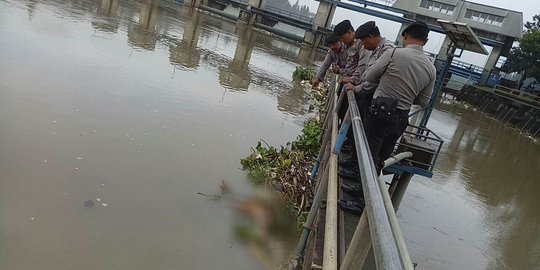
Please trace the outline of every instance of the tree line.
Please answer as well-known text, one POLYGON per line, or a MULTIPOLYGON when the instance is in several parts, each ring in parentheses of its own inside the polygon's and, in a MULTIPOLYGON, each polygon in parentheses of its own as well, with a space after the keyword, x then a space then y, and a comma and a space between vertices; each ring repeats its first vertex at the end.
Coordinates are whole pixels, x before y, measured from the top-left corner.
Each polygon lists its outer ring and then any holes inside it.
POLYGON ((311 17, 315 14, 312 13, 307 5, 300 5, 298 0, 293 4, 287 0, 273 0, 267 2, 267 6, 269 6, 287 11, 291 12, 291 13, 307 17, 311 17))

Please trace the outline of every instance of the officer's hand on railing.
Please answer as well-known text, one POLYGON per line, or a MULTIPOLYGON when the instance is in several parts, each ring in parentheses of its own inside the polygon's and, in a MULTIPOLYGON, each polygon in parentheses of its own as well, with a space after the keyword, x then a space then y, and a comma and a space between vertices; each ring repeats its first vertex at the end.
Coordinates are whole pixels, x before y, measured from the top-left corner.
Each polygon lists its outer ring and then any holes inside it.
POLYGON ((352 78, 348 76, 344 76, 346 77, 343 77, 341 82, 344 83, 348 83, 352 82, 352 78))
POLYGON ((353 85, 353 84, 349 82, 350 83, 346 83, 344 86, 347 91, 354 91, 355 89, 355 85, 353 85))
POLYGON ((318 87, 320 83, 320 80, 318 78, 314 78, 312 81, 312 89, 314 89, 318 87))
POLYGON ((337 66, 334 66, 332 70, 335 74, 339 74, 340 73, 340 69, 339 66, 335 65, 337 66))

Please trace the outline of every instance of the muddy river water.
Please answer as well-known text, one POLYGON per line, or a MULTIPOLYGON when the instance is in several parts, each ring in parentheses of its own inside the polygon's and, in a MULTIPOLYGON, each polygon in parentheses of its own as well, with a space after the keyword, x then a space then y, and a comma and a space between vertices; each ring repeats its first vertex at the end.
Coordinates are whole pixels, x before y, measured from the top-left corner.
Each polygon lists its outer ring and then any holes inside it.
MULTIPOLYGON (((160 6, 148 7, 134 0, 107 1, 87 0, 50 1, 24 0, 0 0, 0 270, 121 269, 258 269, 258 264, 232 236, 230 227, 235 219, 229 207, 201 197, 196 192, 214 193, 222 180, 228 181, 235 189, 249 191, 245 173, 238 162, 260 138, 277 146, 293 140, 300 131, 307 111, 308 89, 292 82, 291 75, 296 66, 317 66, 322 56, 298 45, 207 14, 185 9, 181 5, 163 1, 160 6)), ((464 106, 440 103, 429 124, 445 141, 433 179, 414 176, 398 214, 412 259, 420 269, 540 269, 540 144, 464 106)))

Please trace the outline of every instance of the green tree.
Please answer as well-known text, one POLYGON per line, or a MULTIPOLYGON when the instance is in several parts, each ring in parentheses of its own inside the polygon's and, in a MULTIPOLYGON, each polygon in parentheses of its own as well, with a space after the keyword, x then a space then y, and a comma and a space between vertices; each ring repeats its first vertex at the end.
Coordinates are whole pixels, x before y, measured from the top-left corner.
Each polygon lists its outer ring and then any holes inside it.
POLYGON ((534 16, 532 22, 527 22, 524 26, 525 28, 523 36, 519 43, 519 46, 512 48, 510 52, 505 65, 508 70, 523 73, 522 82, 524 78, 533 77, 540 81, 540 14, 534 16))

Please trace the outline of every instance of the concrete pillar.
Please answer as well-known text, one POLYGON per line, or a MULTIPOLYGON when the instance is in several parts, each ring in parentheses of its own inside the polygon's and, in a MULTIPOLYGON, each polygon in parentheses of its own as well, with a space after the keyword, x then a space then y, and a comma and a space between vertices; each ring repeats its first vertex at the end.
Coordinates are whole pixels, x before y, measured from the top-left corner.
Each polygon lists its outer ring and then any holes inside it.
POLYGON ((240 11, 238 19, 239 22, 244 22, 248 24, 248 25, 252 25, 258 20, 257 15, 257 14, 251 11, 252 7, 260 9, 265 9, 266 7, 267 0, 249 0, 247 9, 243 10, 240 11))
MULTIPOLYGON (((442 45, 437 56, 437 59, 441 60, 446 61, 447 59, 448 48, 451 43, 451 39, 447 36, 445 36, 445 40, 444 40, 442 45)), ((453 53, 454 53, 455 49, 454 50, 450 52, 453 53)))
POLYGON ((405 28, 409 26, 409 24, 407 23, 402 23, 402 24, 398 32, 395 42, 396 45, 402 47, 403 45, 403 36, 402 38, 401 34, 405 29, 405 28))
POLYGON ((142 5, 141 12, 139 18, 139 24, 144 27, 147 31, 153 32, 155 31, 155 27, 157 23, 158 13, 158 1, 160 0, 146 0, 144 4, 142 5))
POLYGON ((184 0, 184 6, 187 6, 193 8, 193 7, 197 8, 201 6, 202 5, 208 5, 208 0, 184 0))
POLYGON ((311 31, 306 31, 304 38, 304 42, 313 46, 313 47, 317 47, 321 44, 322 36, 316 32, 319 27, 326 28, 330 28, 334 14, 336 9, 336 5, 324 1, 320 1, 319 6, 316 13, 311 31))
POLYGON ((484 67, 484 69, 480 78, 479 85, 485 85, 487 81, 491 71, 496 65, 501 54, 502 48, 503 47, 493 47, 493 48, 490 54, 484 67))
POLYGON ((188 7, 182 10, 182 17, 185 18, 184 30, 182 40, 175 46, 170 46, 169 51, 169 61, 174 65, 180 65, 186 68, 195 69, 197 68, 201 57, 197 47, 201 32, 200 23, 200 13, 188 7))
POLYGON ((261 9, 265 9, 266 8, 267 0, 249 0, 248 5, 253 7, 261 9))
POLYGON ((256 32, 250 27, 245 25, 237 25, 238 40, 234 56, 232 60, 226 68, 222 67, 219 68, 219 81, 222 86, 229 89, 242 90, 247 90, 251 82, 252 75, 249 69, 249 65, 254 46, 256 36, 256 32))
POLYGON ((314 57, 318 50, 310 46, 301 46, 299 52, 297 56, 297 62, 302 65, 308 65, 309 63, 314 57))
POLYGON ((192 12, 191 13, 188 20, 187 18, 184 25, 184 30, 182 38, 182 43, 189 44, 190 49, 191 48, 195 48, 197 47, 201 32, 201 28, 199 27, 200 21, 200 12, 192 12))
POLYGON ((109 16, 114 15, 112 16, 116 15, 118 6, 118 0, 103 0, 101 1, 100 10, 101 14, 109 16))
POLYGON ((130 26, 127 34, 128 38, 128 42, 135 47, 142 48, 146 50, 154 50, 156 44, 157 38, 155 33, 156 29, 157 19, 159 14, 158 7, 158 0, 147 0, 141 4, 141 10, 139 16, 139 23, 136 25, 130 26))

